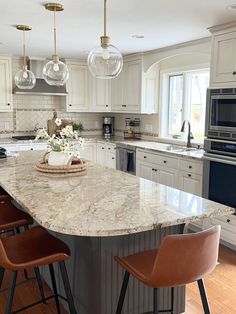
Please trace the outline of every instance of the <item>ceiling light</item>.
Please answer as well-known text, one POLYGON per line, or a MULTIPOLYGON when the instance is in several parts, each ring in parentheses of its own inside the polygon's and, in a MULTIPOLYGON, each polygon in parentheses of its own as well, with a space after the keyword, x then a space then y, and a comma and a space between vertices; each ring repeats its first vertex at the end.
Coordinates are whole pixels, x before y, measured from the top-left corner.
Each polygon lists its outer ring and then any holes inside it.
POLYGON ((69 77, 69 73, 68 68, 65 63, 61 62, 59 59, 59 55, 57 54, 56 27, 56 12, 59 11, 63 11, 65 7, 61 4, 57 3, 47 3, 49 4, 45 4, 45 8, 50 11, 54 11, 54 53, 52 56, 52 60, 50 61, 44 66, 43 71, 43 77, 47 84, 57 86, 61 86, 65 84, 69 77))
POLYGON ((146 37, 143 35, 139 35, 135 34, 131 36, 132 38, 139 39, 143 39, 146 37))
POLYGON ((101 45, 95 48, 89 53, 87 62, 90 71, 94 77, 101 79, 113 79, 119 75, 123 67, 123 59, 121 54, 119 50, 114 46, 110 44, 110 37, 107 36, 107 0, 104 0, 104 34, 101 38, 101 45))
POLYGON ((34 74, 29 69, 28 71, 26 60, 26 54, 25 35, 25 31, 30 31, 32 28, 30 26, 26 25, 18 25, 16 26, 17 30, 23 31, 23 65, 22 69, 18 71, 15 75, 15 82, 16 86, 20 89, 31 89, 35 86, 36 82, 36 79, 34 74))

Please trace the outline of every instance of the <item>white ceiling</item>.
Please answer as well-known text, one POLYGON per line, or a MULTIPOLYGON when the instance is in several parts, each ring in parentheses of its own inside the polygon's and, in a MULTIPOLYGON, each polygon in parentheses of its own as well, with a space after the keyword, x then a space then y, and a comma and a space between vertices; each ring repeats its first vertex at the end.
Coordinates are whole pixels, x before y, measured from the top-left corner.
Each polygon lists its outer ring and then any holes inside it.
MULTIPOLYGON (((123 53, 129 53, 146 51, 208 36, 207 27, 231 21, 236 19, 236 11, 229 10, 225 7, 236 2, 236 0, 125 0, 108 0, 108 30, 112 43, 118 47, 123 53), (130 37, 134 34, 145 35, 145 39, 134 39, 130 37)), ((27 34, 28 55, 38 57, 50 57, 52 50, 52 42, 53 13, 46 11, 43 6, 44 2, 37 0, 14 0, 6 1, 2 0, 0 4, 0 46, 0 54, 7 53, 21 55, 22 39, 20 32, 12 26, 18 24, 30 24, 34 29, 27 34)), ((59 54, 63 57, 78 57, 86 54, 92 48, 99 43, 99 38, 103 31, 103 0, 64 0, 65 11, 57 14, 59 54)))

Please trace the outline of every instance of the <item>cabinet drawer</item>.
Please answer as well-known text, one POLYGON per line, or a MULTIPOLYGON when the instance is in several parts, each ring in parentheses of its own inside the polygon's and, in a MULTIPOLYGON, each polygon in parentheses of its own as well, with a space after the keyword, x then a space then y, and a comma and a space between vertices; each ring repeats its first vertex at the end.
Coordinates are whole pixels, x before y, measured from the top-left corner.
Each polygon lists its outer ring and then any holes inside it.
POLYGON ((223 230, 230 232, 236 236, 236 216, 234 215, 230 215, 228 216, 224 216, 211 219, 211 223, 214 225, 221 225, 223 230))
POLYGON ((190 160, 186 160, 180 159, 179 162, 179 169, 184 171, 197 174, 202 175, 202 167, 203 167, 202 163, 196 162, 194 162, 190 160))
POLYGON ((170 168, 177 169, 178 169, 178 158, 168 157, 170 156, 165 155, 152 153, 142 150, 137 150, 137 159, 140 160, 144 160, 152 163, 166 166, 170 168))

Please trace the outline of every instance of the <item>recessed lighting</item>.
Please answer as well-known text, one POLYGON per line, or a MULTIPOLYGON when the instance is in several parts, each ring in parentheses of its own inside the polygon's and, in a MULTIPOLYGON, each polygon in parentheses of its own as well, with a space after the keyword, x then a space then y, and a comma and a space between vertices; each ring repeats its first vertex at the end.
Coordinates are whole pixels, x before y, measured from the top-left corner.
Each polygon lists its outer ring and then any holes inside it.
POLYGON ((232 5, 228 5, 226 8, 229 10, 236 10, 236 4, 230 4, 232 5))
POLYGON ((131 35, 132 38, 139 39, 144 39, 145 36, 143 35, 133 34, 135 35, 131 35))

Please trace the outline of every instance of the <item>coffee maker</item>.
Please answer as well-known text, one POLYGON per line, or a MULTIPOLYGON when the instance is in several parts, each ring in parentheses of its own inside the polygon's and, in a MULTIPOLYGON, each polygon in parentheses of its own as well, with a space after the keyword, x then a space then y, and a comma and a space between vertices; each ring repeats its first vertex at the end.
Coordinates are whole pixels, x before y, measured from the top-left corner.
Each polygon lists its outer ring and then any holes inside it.
POLYGON ((103 117, 103 134, 104 138, 108 139, 112 136, 114 136, 114 119, 116 118, 112 117, 103 117))

